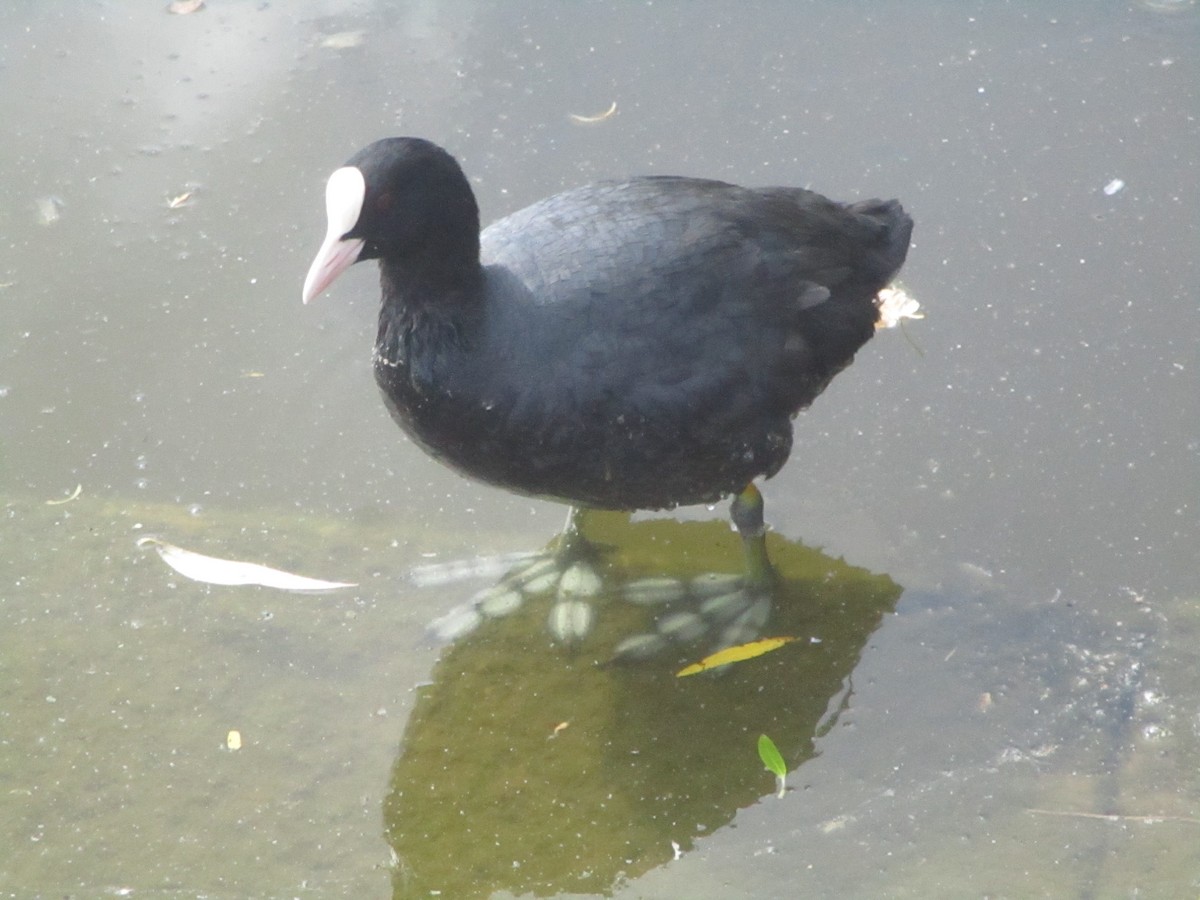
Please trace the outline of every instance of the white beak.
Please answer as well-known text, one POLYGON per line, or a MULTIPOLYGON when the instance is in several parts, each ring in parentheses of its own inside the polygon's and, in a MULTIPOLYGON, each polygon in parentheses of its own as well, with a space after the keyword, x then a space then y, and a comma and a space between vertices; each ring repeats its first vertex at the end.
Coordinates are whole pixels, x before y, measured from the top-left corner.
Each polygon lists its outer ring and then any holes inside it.
POLYGON ((365 180, 360 170, 354 167, 344 167, 335 171, 329 178, 326 188, 327 233, 321 246, 308 271, 303 288, 302 300, 305 304, 321 293, 346 269, 358 260, 364 242, 361 238, 347 239, 343 236, 354 227, 360 216, 365 196, 365 180))

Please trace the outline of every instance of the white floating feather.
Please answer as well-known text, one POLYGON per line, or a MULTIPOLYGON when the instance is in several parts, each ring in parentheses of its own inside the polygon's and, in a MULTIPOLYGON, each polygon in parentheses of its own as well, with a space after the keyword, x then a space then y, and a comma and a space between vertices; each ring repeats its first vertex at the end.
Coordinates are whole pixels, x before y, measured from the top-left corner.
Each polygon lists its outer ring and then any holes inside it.
POLYGON ((291 591, 319 591, 356 586, 355 584, 316 579, 298 575, 258 564, 212 557, 190 551, 152 537, 142 537, 137 542, 138 547, 153 546, 165 563, 181 575, 194 581, 219 585, 257 585, 291 591))

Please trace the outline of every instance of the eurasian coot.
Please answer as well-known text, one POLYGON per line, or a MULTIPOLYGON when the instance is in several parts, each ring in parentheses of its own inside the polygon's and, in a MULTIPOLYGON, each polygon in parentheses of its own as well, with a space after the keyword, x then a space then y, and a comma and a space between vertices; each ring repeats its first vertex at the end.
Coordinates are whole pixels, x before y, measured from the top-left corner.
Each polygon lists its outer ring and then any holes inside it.
POLYGON ((303 285, 307 303, 353 263, 374 258, 381 262, 382 302, 374 360, 376 378, 395 420, 425 451, 463 473, 521 493, 599 509, 659 509, 735 496, 732 513, 750 551, 761 554, 761 500, 751 480, 778 472, 792 446, 792 418, 815 398, 873 334, 879 319, 877 295, 899 271, 908 250, 913 222, 895 200, 842 204, 801 188, 748 189, 713 180, 658 176, 599 182, 559 193, 480 229, 478 208, 468 181, 452 155, 425 139, 389 138, 362 149, 327 180, 328 232, 303 285))

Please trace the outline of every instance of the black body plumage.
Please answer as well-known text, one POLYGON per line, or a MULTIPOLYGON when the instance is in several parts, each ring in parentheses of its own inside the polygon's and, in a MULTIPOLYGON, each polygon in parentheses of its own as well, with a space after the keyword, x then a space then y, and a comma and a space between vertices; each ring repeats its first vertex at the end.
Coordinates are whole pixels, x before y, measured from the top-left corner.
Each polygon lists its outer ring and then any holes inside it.
POLYGON ((365 192, 361 216, 347 237, 365 241, 359 259, 380 258, 383 296, 375 358, 376 378, 396 421, 430 454, 468 475, 523 493, 599 508, 636 509, 715 501, 779 470, 792 450, 792 417, 814 400, 876 330, 876 293, 893 278, 905 260, 913 222, 895 200, 841 204, 799 188, 746 189, 722 182, 680 177, 644 177, 590 184, 552 196, 496 222, 480 234, 476 202, 459 166, 445 151, 423 140, 390 139, 371 145, 348 163, 364 172, 365 192))

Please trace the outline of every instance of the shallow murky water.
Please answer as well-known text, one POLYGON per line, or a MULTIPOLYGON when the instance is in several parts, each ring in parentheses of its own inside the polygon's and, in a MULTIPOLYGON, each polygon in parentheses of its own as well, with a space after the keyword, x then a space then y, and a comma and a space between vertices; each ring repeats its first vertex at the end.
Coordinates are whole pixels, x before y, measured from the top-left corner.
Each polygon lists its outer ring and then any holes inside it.
POLYGON ((0 238, 0 847, 0 894, 8 896, 588 896, 656 897, 1173 895, 1200 884, 1196 664, 1200 408, 1196 344, 1200 186, 1200 9, 1189 3, 1132 3, 640 5, 212 2, 183 17, 155 5, 10 4, 0 11, 0 238), (770 622, 801 640, 719 677, 675 678, 692 650, 678 647, 639 666, 599 666, 628 635, 653 632, 669 614, 621 600, 622 579, 738 569, 737 544, 717 510, 601 519, 596 538, 611 547, 589 637, 567 648, 547 630, 553 599, 535 596, 443 647, 426 630, 498 576, 464 565, 448 581, 416 577, 434 566, 541 550, 560 527, 563 510, 461 480, 405 442, 381 405, 368 368, 378 287, 364 266, 313 307, 299 306, 300 281, 321 236, 323 178, 361 144, 397 132, 432 137, 460 157, 489 219, 588 178, 654 171, 811 186, 834 197, 899 196, 918 224, 904 279, 929 317, 878 337, 799 421, 793 461, 763 489, 785 585, 770 622), (305 595, 192 583, 135 542, 149 533, 200 552, 358 584, 340 592, 305 595), (754 749, 769 731, 793 769, 782 801, 754 749))

